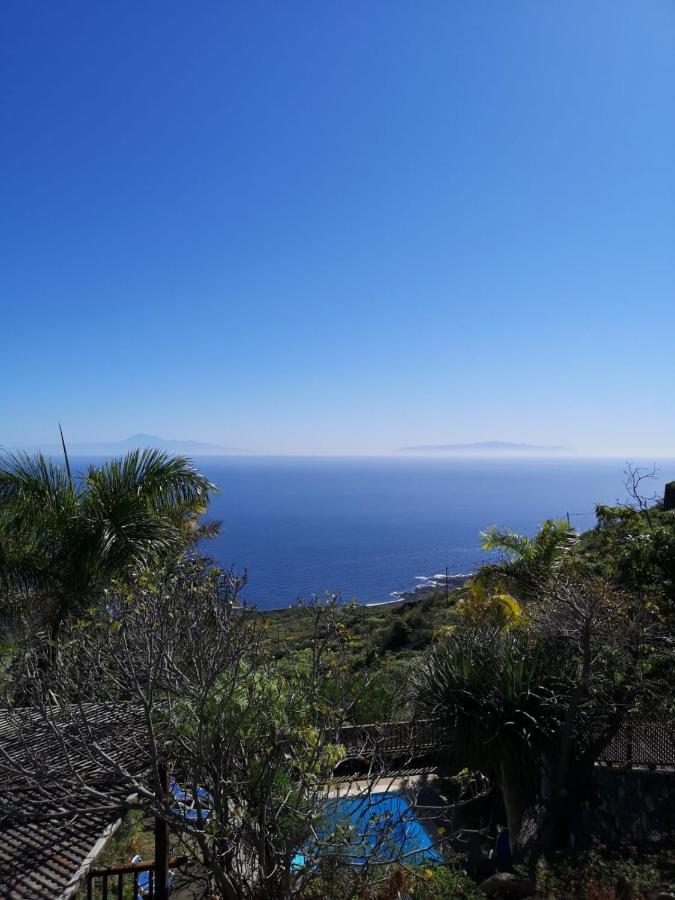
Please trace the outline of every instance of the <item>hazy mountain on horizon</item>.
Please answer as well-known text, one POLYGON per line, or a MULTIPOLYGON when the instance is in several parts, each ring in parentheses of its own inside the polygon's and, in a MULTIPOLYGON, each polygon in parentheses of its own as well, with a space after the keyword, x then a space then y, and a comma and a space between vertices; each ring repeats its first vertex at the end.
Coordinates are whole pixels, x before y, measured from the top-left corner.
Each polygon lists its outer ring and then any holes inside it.
POLYGON ((526 443, 499 441, 487 441, 483 442, 410 446, 399 448, 396 452, 445 452, 456 453, 460 452, 475 453, 485 452, 492 453, 502 452, 507 453, 545 453, 549 452, 562 453, 569 453, 574 452, 572 448, 553 445, 537 445, 526 443))
MULTIPOLYGON (((251 451, 236 447, 226 447, 214 444, 190 440, 182 440, 168 439, 153 435, 142 433, 138 433, 118 441, 100 441, 73 443, 66 441, 68 453, 73 456, 108 456, 122 454, 134 449, 155 448, 179 455, 190 456, 247 454, 251 451)), ((41 445, 39 449, 46 454, 59 454, 63 452, 60 444, 41 445)))

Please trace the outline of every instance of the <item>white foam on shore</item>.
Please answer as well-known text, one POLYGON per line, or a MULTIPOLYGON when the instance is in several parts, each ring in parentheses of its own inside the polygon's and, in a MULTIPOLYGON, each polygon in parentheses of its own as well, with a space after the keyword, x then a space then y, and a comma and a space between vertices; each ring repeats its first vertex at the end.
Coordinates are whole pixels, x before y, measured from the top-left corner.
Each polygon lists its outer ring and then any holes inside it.
POLYGON ((432 583, 440 581, 444 582, 458 579, 465 579, 471 577, 475 573, 449 573, 447 574, 443 572, 428 576, 414 576, 414 579, 421 582, 432 583))
POLYGON ((448 580, 463 578, 468 578, 472 577, 474 573, 447 573, 447 577, 445 573, 439 573, 433 576, 431 576, 431 580, 441 580, 445 581, 446 576, 448 580))
MULTIPOLYGON (((362 604, 367 607, 371 607, 390 604, 400 602, 416 602, 420 597, 414 595, 423 592, 425 588, 434 585, 439 581, 445 582, 446 578, 445 572, 431 577, 423 576, 414 576, 417 581, 424 582, 413 588, 408 591, 392 591, 389 596, 394 599, 373 602, 362 604)), ((465 580, 472 577, 474 573, 468 573, 448 574, 447 579, 449 582, 455 579, 460 579, 465 580)))

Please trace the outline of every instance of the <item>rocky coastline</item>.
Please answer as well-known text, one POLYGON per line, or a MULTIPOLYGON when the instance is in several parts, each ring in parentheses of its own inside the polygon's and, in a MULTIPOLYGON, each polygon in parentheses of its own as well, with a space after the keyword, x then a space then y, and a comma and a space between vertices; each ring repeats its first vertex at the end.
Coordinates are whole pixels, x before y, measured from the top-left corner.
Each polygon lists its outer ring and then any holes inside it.
POLYGON ((451 574, 440 573, 426 578, 420 578, 420 584, 410 589, 400 592, 395 592, 390 600, 366 604, 368 606, 373 606, 414 603, 446 590, 450 592, 461 588, 473 577, 473 573, 451 574))

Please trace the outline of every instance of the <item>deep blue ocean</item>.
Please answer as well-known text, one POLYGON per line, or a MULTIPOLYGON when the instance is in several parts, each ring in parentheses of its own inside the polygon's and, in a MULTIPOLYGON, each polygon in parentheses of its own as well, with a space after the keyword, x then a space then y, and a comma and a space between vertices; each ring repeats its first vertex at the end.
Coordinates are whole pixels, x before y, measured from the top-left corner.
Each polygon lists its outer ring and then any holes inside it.
MULTIPOLYGON (((222 520, 222 534, 205 548, 220 564, 249 573, 243 597, 263 610, 289 606, 300 596, 339 592, 343 599, 355 598, 362 603, 385 602, 448 568, 451 574, 472 572, 484 558, 479 533, 493 523, 531 534, 547 517, 563 517, 569 512, 573 523, 582 530, 594 525, 594 507, 597 502, 611 503, 626 500, 622 460, 520 460, 237 458, 197 459, 198 466, 222 489, 212 504, 212 517, 222 520)), ((675 478, 675 461, 660 461, 657 481, 647 485, 650 492, 662 493, 664 482, 675 478)))
MULTIPOLYGON (((203 550, 221 565, 249 576, 241 597, 263 610, 291 606, 299 596, 334 594, 363 603, 381 603, 396 599, 397 594, 425 584, 433 575, 470 573, 488 557, 480 548, 480 532, 493 523, 530 534, 547 518, 569 516, 579 531, 594 526, 594 504, 627 501, 622 460, 592 460, 352 458, 206 457, 193 461, 222 491, 214 497, 208 518, 222 521, 221 536, 204 543, 203 550)), ((662 496, 664 483, 675 478, 675 460, 657 460, 657 480, 647 483, 646 491, 662 496)), ((72 459, 74 471, 84 472, 92 460, 72 459)), ((651 466, 654 461, 631 461, 651 466)))

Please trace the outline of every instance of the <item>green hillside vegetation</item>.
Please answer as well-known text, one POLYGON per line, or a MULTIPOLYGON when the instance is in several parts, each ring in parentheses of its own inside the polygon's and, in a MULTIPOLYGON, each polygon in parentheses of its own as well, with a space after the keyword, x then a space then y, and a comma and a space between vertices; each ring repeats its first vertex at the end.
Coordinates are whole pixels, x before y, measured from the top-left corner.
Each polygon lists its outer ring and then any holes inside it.
MULTIPOLYGON (((363 606, 353 603, 343 605, 340 610, 340 620, 348 631, 354 661, 366 665, 393 654, 404 658, 412 656, 429 646, 438 630, 456 620, 456 603, 466 596, 466 588, 460 588, 448 594, 443 590, 417 601, 413 600, 370 606, 363 606)), ((271 649, 279 655, 305 648, 313 638, 306 616, 298 606, 261 614, 268 627, 271 649)))
MULTIPOLYGON (((350 720, 355 724, 365 724, 379 721, 408 718, 411 713, 407 691, 410 667, 432 644, 438 634, 458 621, 457 605, 466 595, 466 588, 460 588, 447 595, 445 590, 416 601, 408 601, 372 606, 360 606, 354 603, 338 606, 336 612, 338 628, 332 645, 343 644, 345 663, 348 667, 353 704, 350 710, 350 720)), ((308 652, 316 638, 311 617, 301 605, 287 609, 270 612, 261 616, 270 650, 278 661, 295 658, 300 654, 308 652)))

